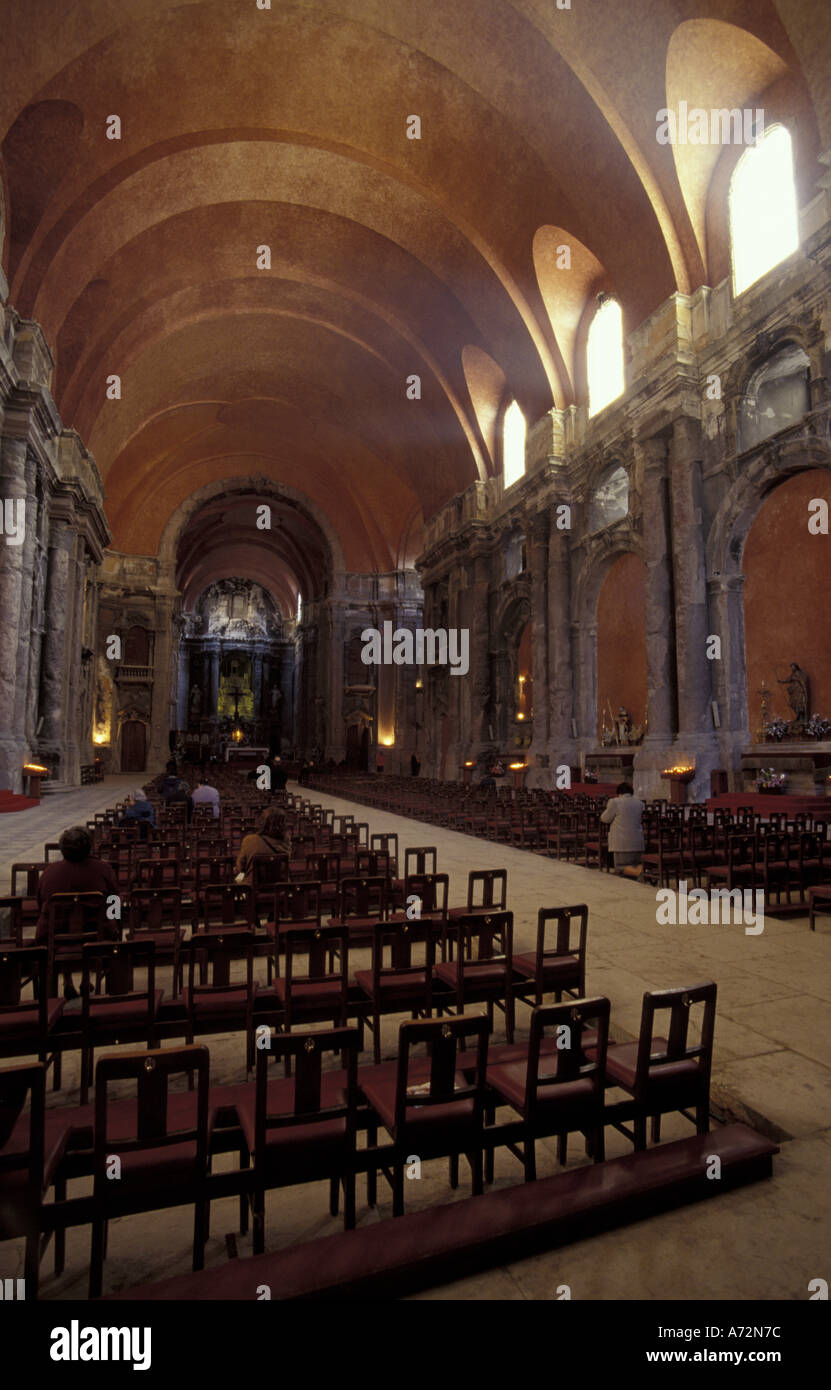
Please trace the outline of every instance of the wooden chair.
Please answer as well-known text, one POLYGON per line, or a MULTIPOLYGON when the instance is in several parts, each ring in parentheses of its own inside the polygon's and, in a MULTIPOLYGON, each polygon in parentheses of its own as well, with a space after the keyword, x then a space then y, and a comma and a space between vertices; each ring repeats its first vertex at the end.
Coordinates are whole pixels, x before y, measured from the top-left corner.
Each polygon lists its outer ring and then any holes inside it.
POLYGON ((515 993, 526 1002, 531 1002, 530 995, 536 1008, 542 1005, 544 994, 553 992, 559 1004, 563 991, 578 997, 585 996, 585 976, 588 916, 589 910, 586 904, 558 908, 540 909, 538 915, 536 951, 514 955, 513 970, 521 982, 516 988, 515 993), (553 944, 547 944, 549 924, 556 924, 556 934, 553 944))
POLYGON ((513 1042, 514 1033, 513 912, 506 911, 459 918, 446 929, 459 939, 455 959, 439 962, 434 969, 436 980, 447 986, 447 997, 434 996, 434 1003, 440 1013, 453 1001, 459 1014, 471 1003, 486 1002, 489 1027, 492 1031, 495 1005, 504 1012, 507 1042, 513 1042))
POLYGON ((89 1286, 89 1298, 101 1296, 107 1224, 114 1217, 194 1204, 193 1270, 203 1269, 208 1213, 207 1185, 209 1142, 209 1052, 203 1045, 102 1057, 95 1070, 95 1093, 93 1207, 89 1286), (136 1100, 111 1100, 110 1089, 114 1084, 122 1092, 124 1082, 136 1083, 136 1100), (185 1075, 191 1088, 196 1075, 197 1091, 172 1092, 170 1082, 185 1075), (119 1158, 119 1181, 112 1180, 112 1156, 119 1158))
MULTIPOLYGON (((53 1185, 56 1199, 65 1197, 65 1182, 59 1173, 71 1134, 71 1126, 64 1107, 45 1109, 46 1067, 43 1063, 0 1069, 0 1240, 25 1237, 24 1289, 26 1300, 37 1299, 40 1261, 44 1245, 41 1236, 41 1213, 44 1196, 53 1185)), ((64 1264, 64 1240, 61 1232, 56 1239, 55 1274, 61 1274, 64 1264)))
POLYGON ((177 997, 182 991, 182 946, 185 939, 185 933, 182 923, 183 909, 181 888, 160 889, 134 889, 130 896, 126 937, 128 941, 152 941, 155 948, 155 961, 157 965, 169 963, 172 967, 172 994, 177 997))
POLYGON ((425 927, 405 919, 386 922, 379 919, 374 926, 371 969, 356 971, 355 982, 370 1001, 372 1013, 368 1022, 373 1034, 374 1063, 381 1062, 381 1018, 383 1014, 411 1012, 413 1018, 430 1017, 432 1010, 433 971, 435 963, 435 945, 442 928, 438 924, 429 922, 425 927), (416 953, 423 951, 423 958, 419 963, 416 959, 416 953))
POLYGON ((64 1001, 49 994, 48 950, 46 946, 30 946, 20 947, 7 943, 0 947, 0 1057, 5 1058, 36 1055, 42 1064, 46 1065, 50 1035, 57 1026, 64 1011, 64 1001))
MULTIPOLYGON (((373 1118, 387 1130, 393 1140, 389 1166, 378 1164, 393 1189, 393 1216, 404 1214, 404 1169, 413 1154, 422 1161, 445 1156, 455 1159, 464 1152, 471 1168, 473 1195, 483 1192, 483 1121, 485 1112, 488 1021, 482 1016, 456 1018, 402 1023, 399 1032, 398 1059, 394 1075, 388 1066, 361 1069, 360 1090, 373 1111, 373 1118), (469 1038, 476 1038, 476 1066, 472 1082, 457 1067, 458 1056, 469 1038), (424 1043, 430 1054, 426 1060, 413 1056, 413 1050, 424 1043)), ((377 1195, 377 1168, 368 1170, 368 1202, 374 1207, 377 1195)), ((368 1147, 376 1148, 378 1124, 371 1120, 368 1127, 368 1147)), ((458 1183, 458 1163, 451 1165, 451 1184, 458 1183)))
POLYGON ((646 1149, 646 1120, 651 1116, 653 1143, 660 1139, 660 1116, 665 1113, 680 1111, 693 1120, 699 1134, 709 1131, 709 1097, 717 986, 708 981, 697 986, 644 993, 639 1041, 609 1046, 606 1062, 606 1085, 618 1087, 628 1092, 632 1099, 606 1107, 607 1123, 612 1123, 633 1142, 636 1150, 646 1149), (703 1009, 699 1043, 689 1043, 690 1010, 700 1003, 703 1009), (655 1036, 655 1016, 661 1010, 670 1010, 668 1037, 655 1036), (621 1121, 632 1118, 634 1122, 633 1131, 627 1130, 621 1121), (689 1106, 694 1107, 694 1116, 686 1115, 689 1106))
POLYGON ((303 924, 295 926, 286 926, 280 935, 280 945, 284 959, 284 974, 280 973, 280 953, 276 948, 274 953, 275 975, 274 990, 284 1015, 284 1028, 289 1033, 295 1025, 324 1021, 336 1026, 345 1026, 347 1019, 349 987, 349 934, 346 925, 303 924), (302 957, 307 963, 305 973, 298 968, 302 957))
POLYGON ((338 1213, 340 1184, 344 1191, 344 1225, 347 1230, 355 1226, 355 1141, 358 1100, 357 1059, 362 1040, 358 1029, 338 1028, 330 1031, 284 1034, 273 1031, 265 1046, 258 1046, 255 1089, 248 1086, 236 1105, 246 1146, 254 1158, 253 1197, 253 1252, 260 1255, 265 1249, 265 1196, 266 1190, 329 1178, 331 1215, 338 1213), (293 1067, 292 1077, 268 1081, 269 1058, 276 1062, 289 1060, 293 1067), (323 1071, 321 1063, 326 1054, 338 1054, 346 1061, 344 1070, 323 1071))
MULTIPOLYGON (((596 1163, 604 1159, 604 1072, 608 1039, 610 1004, 607 998, 597 997, 532 1010, 527 1059, 488 1066, 487 1083, 498 1104, 511 1106, 522 1118, 518 1147, 512 1140, 506 1146, 522 1161, 526 1182, 536 1179, 536 1139, 558 1135, 558 1163, 566 1163, 568 1134, 576 1130, 584 1132, 588 1152, 596 1163), (556 1038, 554 1047, 543 1048, 546 1030, 554 1030, 556 1038), (586 1029, 591 1042, 591 1057, 585 1053, 584 1033, 586 1029)), ((492 1148, 488 1154, 488 1177, 492 1180, 492 1148)))
POLYGON ((98 1047, 116 1046, 125 1042, 144 1041, 149 1050, 155 1046, 155 1026, 164 991, 155 989, 155 943, 150 940, 123 942, 93 942, 82 947, 81 1024, 81 1106, 86 1105, 93 1072, 94 1050, 98 1047), (135 975, 137 967, 146 971, 146 985, 142 988, 137 986, 135 975))
POLYGON ((257 985, 253 977, 254 934, 232 930, 226 934, 221 931, 196 935, 188 944, 188 984, 183 993, 183 1000, 187 1013, 187 1043, 192 1046, 195 1034, 243 1031, 246 1037, 246 1059, 248 1072, 252 1068, 254 1048, 253 1015, 257 985), (231 980, 231 969, 234 961, 244 962, 245 975, 242 980, 231 980), (197 964, 200 968, 200 983, 195 978, 197 964))

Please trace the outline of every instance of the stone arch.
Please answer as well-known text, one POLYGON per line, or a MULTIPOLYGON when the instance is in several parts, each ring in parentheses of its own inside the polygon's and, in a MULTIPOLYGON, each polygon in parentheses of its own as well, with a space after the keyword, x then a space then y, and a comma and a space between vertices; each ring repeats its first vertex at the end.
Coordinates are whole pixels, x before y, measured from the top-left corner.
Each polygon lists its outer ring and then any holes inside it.
POLYGON ((584 750, 595 746, 597 739, 598 705, 597 613, 601 589, 609 571, 616 560, 625 554, 633 554, 644 561, 643 538, 636 532, 630 516, 587 539, 574 591, 572 617, 575 714, 579 740, 584 750))
POLYGON ((232 495, 254 492, 265 497, 291 501, 316 523, 328 544, 331 556, 333 575, 346 572, 342 545, 335 529, 326 514, 315 503, 299 490, 261 475, 252 475, 246 478, 233 477, 215 481, 195 491, 174 509, 163 530, 158 552, 160 575, 172 580, 175 569, 178 543, 190 520, 204 504, 225 493, 232 495))

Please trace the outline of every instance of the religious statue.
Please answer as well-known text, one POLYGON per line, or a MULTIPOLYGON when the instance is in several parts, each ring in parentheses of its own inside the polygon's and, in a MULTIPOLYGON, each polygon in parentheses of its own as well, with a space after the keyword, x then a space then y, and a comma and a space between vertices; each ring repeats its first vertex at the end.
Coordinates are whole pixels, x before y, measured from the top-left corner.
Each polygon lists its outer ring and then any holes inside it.
POLYGON ((777 679, 777 683, 782 684, 786 687, 788 701, 794 715, 791 725, 803 725, 808 717, 808 681, 806 673, 796 663, 792 661, 790 673, 784 680, 777 679))
POLYGON ((191 686, 190 697, 190 711, 192 716, 197 716, 201 713, 202 705, 202 692, 200 687, 196 682, 191 686))
POLYGON ((271 687, 270 694, 270 708, 273 713, 278 710, 282 697, 282 693, 278 684, 274 682, 271 687))

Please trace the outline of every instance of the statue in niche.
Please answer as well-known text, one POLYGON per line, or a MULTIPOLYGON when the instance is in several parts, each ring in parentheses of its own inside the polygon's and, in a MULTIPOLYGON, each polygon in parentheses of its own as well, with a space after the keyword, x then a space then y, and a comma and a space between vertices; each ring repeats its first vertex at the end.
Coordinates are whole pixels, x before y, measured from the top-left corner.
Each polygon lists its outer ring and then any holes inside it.
POLYGON ((270 708, 273 714, 278 711, 282 698, 282 692, 276 681, 271 685, 270 694, 270 708))
POLYGON ((806 674, 796 662, 792 662, 789 675, 783 680, 777 679, 777 683, 783 684, 786 688, 788 702, 793 712, 794 717, 790 726, 802 726, 808 718, 808 704, 809 700, 808 679, 806 674))
POLYGON ((196 682, 191 686, 190 697, 190 712, 192 716, 197 716, 201 713, 202 705, 202 692, 200 687, 196 682))

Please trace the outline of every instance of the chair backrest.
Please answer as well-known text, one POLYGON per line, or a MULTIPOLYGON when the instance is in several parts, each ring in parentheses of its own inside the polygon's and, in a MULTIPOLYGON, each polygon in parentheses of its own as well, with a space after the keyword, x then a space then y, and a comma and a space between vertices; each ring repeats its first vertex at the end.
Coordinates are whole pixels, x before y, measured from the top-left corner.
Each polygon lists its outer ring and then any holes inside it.
POLYGON ((254 987, 253 974, 253 955, 257 936, 252 932, 234 930, 225 934, 220 927, 216 931, 200 933, 192 937, 187 944, 189 949, 188 972, 188 997, 191 1005, 201 996, 206 999, 211 995, 246 990, 250 1004, 253 1000, 254 987), (234 962, 241 959, 245 961, 245 980, 231 980, 231 968, 234 962), (197 966, 205 966, 204 977, 197 983, 195 976, 197 966))
POLYGON ((341 857, 339 853, 330 851, 316 851, 305 854, 307 876, 320 882, 338 883, 340 879, 341 867, 341 857))
POLYGON ((395 1128, 397 1134, 406 1126, 408 1111, 416 1107, 431 1107, 472 1100, 474 1121, 480 1121, 483 1114, 486 1091, 487 1049, 490 1027, 486 1016, 461 1015, 457 1017, 425 1021, 410 1021, 400 1024, 395 1105, 395 1128), (430 1055, 430 1080, 410 1083, 410 1070, 413 1050, 421 1044, 426 1044, 430 1055), (469 1038, 476 1038, 476 1065, 473 1083, 466 1083, 458 1071, 458 1058, 469 1038))
MULTIPOLYGON (((348 959, 349 937, 348 927, 342 925, 308 926, 284 929, 280 937, 280 944, 285 957, 284 972, 284 1002, 286 1027, 290 1029, 296 1001, 302 1005, 304 994, 308 999, 310 987, 320 990, 326 986, 337 986, 337 991, 331 990, 326 999, 327 1008, 331 1002, 333 1019, 339 1005, 345 1019, 349 985, 349 964, 348 959), (307 962, 306 971, 299 969, 299 961, 305 957, 307 962), (302 994, 297 994, 298 985, 303 987, 302 994)), ((280 952, 275 950, 276 972, 280 974, 280 952)))
POLYGON ((195 877, 197 892, 204 886, 208 884, 226 885, 232 883, 234 875, 234 856, 229 854, 222 854, 196 860, 196 873, 195 877))
MULTIPOLYGON (((46 1074, 46 1064, 39 1063, 0 1069, 0 1179, 11 1171, 25 1174, 24 1181, 28 1185, 27 1202, 39 1201, 43 1190, 46 1074), (20 1119, 27 1114, 26 1100, 29 1100, 28 1113, 29 1132, 26 1147, 21 1147, 17 1138, 11 1152, 5 1151, 20 1119)), ((18 1234, 14 1224, 15 1209, 20 1202, 24 1192, 17 1191, 11 1204, 12 1234, 18 1234)), ((0 1239, 6 1238, 4 1212, 0 1207, 0 1239)))
POLYGON ((136 865, 139 887, 159 888, 178 887, 180 880, 180 858, 171 856, 167 857, 154 858, 141 858, 136 865))
POLYGON ((634 1094, 636 1099, 643 1099, 649 1086, 661 1068, 686 1060, 696 1060, 701 1068, 702 1080, 708 1086, 711 1069, 717 987, 714 982, 706 982, 692 987, 646 992, 643 997, 634 1094), (655 1017, 662 1009, 671 1011, 665 1051, 653 1052, 653 1039, 655 1028, 655 1017), (695 1004, 703 1004, 699 1043, 689 1043, 690 1011, 695 1004))
POLYGON ((306 1126, 342 1119, 346 1121, 347 1136, 354 1135, 357 1104, 357 1061, 361 1046, 360 1029, 340 1027, 330 1030, 287 1034, 272 1030, 266 1046, 260 1045, 257 1050, 255 1091, 255 1155, 267 1154, 266 1136, 269 1130, 306 1126), (273 1114, 268 1110, 268 1059, 278 1062, 289 1059, 294 1079, 291 1110, 273 1114), (346 1054, 346 1085, 342 1088, 343 1100, 334 1105, 324 1105, 322 1096, 323 1058, 330 1054, 346 1054))
POLYGON ((408 902, 413 897, 419 898, 420 906, 420 913, 441 913, 446 919, 448 908, 449 884, 449 875, 445 873, 427 872, 417 872, 405 876, 405 898, 408 902))
POLYGON ((386 851, 389 856, 390 872, 393 877, 398 876, 398 861, 399 855, 398 836, 397 832, 383 832, 381 833, 372 833, 370 837, 370 851, 386 851))
POLYGON ((208 884, 202 886, 198 893, 198 918, 204 925, 204 930, 211 931, 217 926, 245 925, 249 930, 254 930, 254 915, 255 901, 254 890, 247 885, 227 884, 208 884))
POLYGON ((255 889, 260 890, 288 881, 289 875, 289 855, 285 853, 271 854, 261 853, 253 856, 251 862, 252 881, 255 889))
POLYGON ((149 1018, 155 991, 155 943, 151 941, 128 941, 123 942, 100 942, 88 943, 82 947, 82 982, 81 986, 83 1027, 87 1026, 92 1005, 97 997, 105 997, 108 1004, 122 1003, 131 1000, 146 999, 149 1018), (146 984, 140 988, 136 987, 135 972, 137 968, 146 971, 146 984))
POLYGON ((728 863, 731 867, 737 867, 755 863, 758 851, 759 837, 754 833, 746 833, 739 831, 730 835, 727 843, 728 863))
POLYGON ((513 911, 500 911, 459 917, 454 924, 458 927, 459 943, 459 977, 461 978, 465 962, 504 962, 509 971, 513 948, 513 911))
POLYGON ((536 952, 536 971, 539 979, 545 963, 564 957, 576 956, 581 962, 585 962, 589 908, 585 903, 569 906, 540 909, 538 913, 536 952), (550 927, 553 922, 557 931, 552 944, 550 927))
POLYGON ((162 888, 143 888, 133 889, 130 895, 128 922, 130 936, 147 931, 157 932, 168 927, 177 929, 181 926, 182 908, 182 890, 178 887, 164 887, 162 888))
POLYGON ((275 921, 280 925, 290 922, 313 922, 320 926, 322 911, 320 892, 320 884, 315 881, 288 881, 275 885, 274 908, 275 921))
POLYGON ((0 899, 0 944, 23 946, 23 900, 17 897, 7 896, 0 899))
POLYGON ((194 1145, 192 1180, 200 1180, 206 1175, 208 1150, 209 1050, 202 1044, 173 1049, 159 1049, 105 1056, 98 1060, 95 1071, 94 1177, 97 1198, 111 1190, 117 1199, 122 1183, 109 1181, 109 1157, 116 1152, 122 1160, 142 1151, 190 1143, 194 1145), (197 1079, 196 1120, 192 1126, 171 1130, 168 1113, 169 1082, 183 1075, 191 1079, 195 1073, 197 1079), (120 1105, 117 1133, 111 1133, 110 1086, 118 1083, 120 1100, 125 1080, 136 1083, 136 1098, 131 1135, 124 1134, 124 1107, 120 1105))
POLYGON ((405 849, 404 868, 404 874, 405 878, 415 874, 435 873, 437 869, 437 851, 435 846, 420 846, 405 849))
POLYGON ((46 866, 44 861, 38 862, 29 861, 12 863, 10 874, 10 892, 12 896, 35 897, 41 873, 46 866), (18 887, 18 878, 23 878, 25 885, 22 889, 18 887))
POLYGON ((9 946, 0 947, 0 1011, 6 1022, 13 1022, 14 1016, 37 1010, 38 1020, 38 1031, 45 1040, 47 1028, 48 984, 48 949, 44 946, 9 946), (32 999, 25 998, 25 989, 30 983, 32 988, 32 999))
POLYGON ((359 850, 356 856, 355 872, 356 876, 386 877, 388 880, 391 876, 391 868, 390 855, 387 850, 359 850))
POLYGON ((557 1087, 579 1080, 591 1082, 597 1102, 602 1103, 611 1002, 603 996, 534 1008, 531 1015, 524 1113, 526 1119, 533 1120, 535 1114, 549 1102, 557 1100, 557 1087), (584 1050, 584 1030, 591 1028, 592 1058, 586 1056, 584 1050), (556 1034, 554 1047, 543 1051, 543 1041, 547 1030, 553 1030, 556 1034))
POLYGON ((468 881, 467 904, 469 909, 486 908, 505 909, 507 904, 507 871, 503 869, 491 869, 479 871, 469 871, 468 881))
POLYGON ((369 876, 347 876, 341 879, 338 914, 342 918, 356 917, 360 918, 375 917, 382 918, 386 916, 388 890, 388 881, 383 875, 369 876))
POLYGON ((104 895, 99 892, 56 893, 51 896, 47 904, 49 938, 50 944, 63 948, 75 944, 81 944, 84 939, 95 939, 106 933, 106 909, 104 895))
POLYGON ((417 1006, 429 1014, 432 1007, 432 982, 437 940, 442 929, 439 923, 418 923, 406 920, 392 922, 378 921, 374 926, 372 944, 372 975, 374 996, 379 997, 382 989, 394 984, 397 978, 411 977, 411 971, 424 972, 424 993, 410 1005, 414 1010, 417 1006), (414 955, 423 951, 423 959, 416 960, 414 955))

